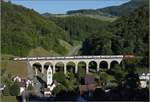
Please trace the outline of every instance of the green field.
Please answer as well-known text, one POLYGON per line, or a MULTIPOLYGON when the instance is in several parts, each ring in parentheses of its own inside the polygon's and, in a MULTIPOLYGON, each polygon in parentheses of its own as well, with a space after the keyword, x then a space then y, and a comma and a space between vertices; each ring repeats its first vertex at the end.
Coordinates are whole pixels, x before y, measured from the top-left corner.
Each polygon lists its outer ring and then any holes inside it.
POLYGON ((16 97, 14 96, 1 96, 1 102, 17 102, 16 97))
POLYGON ((11 73, 13 75, 18 75, 22 77, 26 77, 27 75, 27 66, 26 62, 20 61, 5 60, 2 60, 1 63, 1 69, 6 69, 6 70, 7 73, 11 73))
POLYGON ((75 14, 69 15, 65 14, 67 15, 54 15, 52 16, 58 17, 62 17, 63 19, 63 17, 76 16, 85 16, 98 19, 103 21, 107 21, 111 22, 117 19, 117 15, 115 18, 115 16, 113 17, 103 16, 97 15, 83 14, 75 14))
POLYGON ((111 22, 115 21, 118 17, 110 17, 97 15, 84 15, 92 18, 100 19, 99 20, 111 22))

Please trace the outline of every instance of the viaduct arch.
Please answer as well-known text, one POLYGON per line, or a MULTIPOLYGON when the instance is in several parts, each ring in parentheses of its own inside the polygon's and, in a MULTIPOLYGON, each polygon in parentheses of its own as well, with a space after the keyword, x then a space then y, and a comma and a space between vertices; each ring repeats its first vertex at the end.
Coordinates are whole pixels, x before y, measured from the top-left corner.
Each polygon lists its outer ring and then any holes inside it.
MULTIPOLYGON (((96 71, 98 71, 102 68, 106 68, 109 69, 107 70, 112 69, 110 68, 114 66, 112 65, 114 62, 120 64, 123 59, 123 55, 103 55, 99 56, 74 56, 58 57, 28 57, 18 58, 14 58, 15 61, 27 61, 28 67, 28 69, 33 69, 35 64, 37 64, 38 63, 40 67, 41 73, 45 74, 44 73, 45 68, 46 70, 46 65, 51 65, 52 69, 52 73, 55 73, 56 71, 56 70, 58 63, 62 63, 63 65, 63 70, 65 74, 67 71, 67 67, 70 62, 73 63, 74 63, 74 72, 77 73, 78 71, 78 65, 80 62, 84 62, 85 63, 85 67, 86 73, 89 73, 89 67, 91 62, 94 62, 96 65, 96 71)), ((38 70, 39 69, 35 68, 35 74, 38 75, 38 70)), ((62 66, 61 67, 62 69, 62 66)))

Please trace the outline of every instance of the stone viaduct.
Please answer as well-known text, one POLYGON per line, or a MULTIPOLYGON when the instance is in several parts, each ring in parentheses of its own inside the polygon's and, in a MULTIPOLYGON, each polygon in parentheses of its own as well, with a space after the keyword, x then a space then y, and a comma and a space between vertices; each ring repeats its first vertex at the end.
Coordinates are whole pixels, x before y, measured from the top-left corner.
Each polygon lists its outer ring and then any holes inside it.
MULTIPOLYGON (((78 64, 82 62, 83 63, 85 63, 86 68, 85 66, 86 73, 89 73, 89 65, 91 62, 95 62, 97 67, 96 66, 96 71, 99 71, 100 69, 101 63, 105 62, 107 65, 107 69, 110 69, 113 62, 117 62, 119 65, 123 59, 123 55, 101 55, 97 56, 75 56, 53 57, 30 57, 14 58, 15 61, 27 61, 28 67, 28 69, 33 69, 34 64, 39 64, 41 67, 41 73, 44 73, 44 66, 47 65, 51 65, 52 67, 52 72, 55 73, 56 71, 56 67, 60 62, 63 66, 63 70, 65 74, 67 71, 67 67, 68 63, 73 63, 74 65, 74 69, 75 71, 73 72, 77 73, 78 71, 78 64)), ((38 70, 37 68, 34 69, 35 71, 36 76, 38 74, 38 70)))

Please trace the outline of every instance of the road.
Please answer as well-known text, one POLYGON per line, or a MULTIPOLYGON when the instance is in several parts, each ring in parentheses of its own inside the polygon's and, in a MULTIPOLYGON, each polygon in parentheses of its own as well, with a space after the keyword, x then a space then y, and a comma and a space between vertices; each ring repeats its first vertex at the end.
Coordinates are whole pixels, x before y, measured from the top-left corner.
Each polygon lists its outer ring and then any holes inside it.
POLYGON ((76 54, 80 49, 82 46, 80 45, 82 44, 78 45, 74 47, 73 46, 73 50, 72 48, 67 55, 67 56, 76 55, 76 54))

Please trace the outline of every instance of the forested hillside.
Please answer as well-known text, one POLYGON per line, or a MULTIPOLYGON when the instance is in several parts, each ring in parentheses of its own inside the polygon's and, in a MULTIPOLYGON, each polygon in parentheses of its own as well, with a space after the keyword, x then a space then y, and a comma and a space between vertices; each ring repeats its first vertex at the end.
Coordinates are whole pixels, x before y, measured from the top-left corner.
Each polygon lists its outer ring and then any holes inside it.
POLYGON ((82 53, 84 55, 90 55, 97 54, 95 55, 112 54, 129 54, 142 57, 141 61, 140 62, 142 66, 147 66, 148 68, 149 42, 149 9, 148 5, 144 5, 144 6, 136 10, 130 14, 126 16, 120 18, 116 21, 109 25, 109 28, 104 30, 100 31, 94 35, 93 35, 85 40, 83 44, 82 53))
POLYGON ((68 38, 67 32, 65 32, 62 28, 58 27, 55 23, 51 21, 46 19, 42 16, 36 12, 30 9, 28 9, 24 7, 12 4, 9 2, 2 2, 1 6, 2 8, 2 25, 1 30, 2 28, 1 37, 2 54, 9 54, 21 56, 27 56, 29 52, 32 48, 41 47, 49 51, 53 50, 59 53, 63 53, 62 50, 62 48, 64 52, 65 50, 59 43, 58 39, 62 39, 67 41, 68 40, 67 36, 68 38))
POLYGON ((55 55, 54 56, 58 54, 60 55, 64 55, 69 52, 68 51, 67 45, 70 44, 75 45, 76 42, 81 42, 86 38, 97 31, 106 27, 110 22, 104 21, 97 19, 89 17, 83 16, 78 16, 58 17, 51 16, 49 17, 44 17, 33 10, 25 8, 25 7, 13 4, 9 2, 2 2, 2 36, 1 34, 2 39, 1 43, 2 47, 2 54, 12 55, 19 56, 32 56, 32 55, 36 56, 43 55, 44 52, 48 56, 50 52, 55 55), (68 43, 68 44, 64 45, 62 45, 63 43, 61 43, 62 39, 64 43, 68 43))
POLYGON ((67 14, 82 14, 86 15, 84 14, 96 15, 111 16, 124 16, 138 8, 146 4, 148 4, 149 0, 130 0, 130 1, 119 6, 113 6, 97 9, 89 9, 75 10, 68 11, 67 14))
POLYGON ((112 6, 100 9, 97 10, 101 10, 100 11, 105 13, 108 14, 115 16, 125 16, 131 12, 132 12, 136 9, 137 9, 142 6, 149 3, 149 0, 130 0, 130 1, 126 3, 119 6, 112 6))
MULTIPOLYGON (((148 29, 148 6, 144 6, 136 10, 128 15, 121 17, 112 23, 104 21, 94 18, 88 17, 81 15, 61 17, 56 17, 52 16, 44 17, 33 10, 20 6, 12 4, 9 2, 2 2, 2 28, 1 36, 2 54, 8 54, 17 56, 21 56, 36 55, 35 52, 39 54, 43 51, 45 53, 54 52, 52 53, 57 53, 64 56, 68 49, 65 47, 69 45, 65 42, 68 42, 73 45, 75 40, 80 42, 84 41, 82 51, 82 55, 103 54, 132 54, 140 56, 144 56, 148 55, 148 34, 149 36, 148 29), (63 45, 63 41, 66 46, 63 45)), ((137 2, 137 1, 141 2, 141 0, 131 0, 137 2)))
POLYGON ((111 22, 101 21, 101 20, 88 17, 84 16, 76 16, 60 17, 55 17, 51 16, 50 18, 49 16, 49 19, 55 22, 59 27, 63 28, 63 30, 67 31, 69 33, 71 41, 72 40, 77 40, 81 41, 88 37, 90 35, 101 29, 107 28, 105 27, 111 22))

